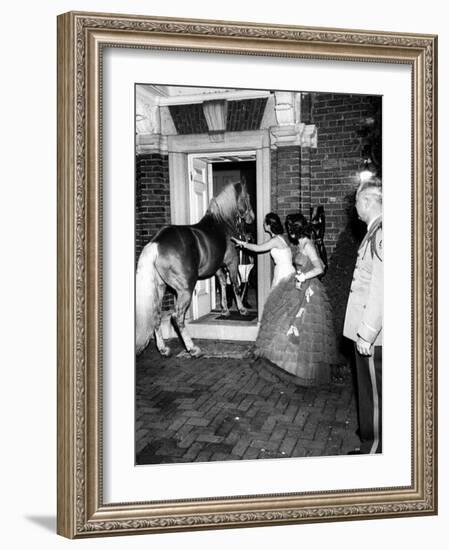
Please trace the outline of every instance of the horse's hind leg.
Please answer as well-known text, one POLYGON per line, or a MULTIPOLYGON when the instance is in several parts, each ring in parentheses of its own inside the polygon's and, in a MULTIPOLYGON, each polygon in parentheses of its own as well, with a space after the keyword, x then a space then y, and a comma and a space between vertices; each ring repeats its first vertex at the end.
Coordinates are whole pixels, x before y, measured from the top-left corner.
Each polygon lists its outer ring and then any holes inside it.
POLYGON ((159 307, 156 313, 154 332, 156 342, 156 346, 161 355, 165 357, 170 357, 171 353, 170 347, 166 345, 162 335, 161 323, 162 319, 162 302, 166 287, 166 285, 157 273, 157 285, 156 290, 158 295, 159 307))
POLYGON ((162 335, 162 331, 160 326, 158 326, 155 330, 155 334, 156 344, 157 348, 161 355, 165 357, 169 357, 171 355, 171 351, 170 347, 166 345, 162 335))
POLYGON ((192 357, 197 357, 201 355, 201 349, 194 344, 185 326, 185 317, 187 309, 191 303, 192 291, 187 289, 183 289, 178 291, 175 312, 172 316, 172 320, 177 328, 187 350, 192 357))

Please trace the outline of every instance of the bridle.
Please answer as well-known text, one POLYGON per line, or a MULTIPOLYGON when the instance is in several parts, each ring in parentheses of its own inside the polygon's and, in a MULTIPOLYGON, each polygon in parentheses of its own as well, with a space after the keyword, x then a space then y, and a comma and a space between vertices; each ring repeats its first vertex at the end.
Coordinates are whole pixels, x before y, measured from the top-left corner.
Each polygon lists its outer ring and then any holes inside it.
POLYGON ((241 228, 241 225, 244 221, 250 211, 252 210, 249 198, 249 195, 246 191, 244 200, 245 210, 242 212, 238 211, 237 214, 237 227, 241 228))

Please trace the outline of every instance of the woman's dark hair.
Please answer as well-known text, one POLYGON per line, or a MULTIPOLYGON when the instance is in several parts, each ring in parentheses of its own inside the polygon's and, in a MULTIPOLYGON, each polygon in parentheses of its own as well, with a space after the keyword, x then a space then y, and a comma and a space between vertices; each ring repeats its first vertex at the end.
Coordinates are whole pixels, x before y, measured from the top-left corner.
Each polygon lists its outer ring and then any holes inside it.
POLYGON ((299 239, 305 237, 311 238, 312 234, 312 228, 310 224, 305 217, 305 216, 300 213, 295 214, 291 214, 287 215, 285 223, 286 230, 289 237, 291 241, 295 244, 297 244, 299 239))
POLYGON ((274 213, 270 212, 265 217, 265 223, 269 226, 271 231, 276 235, 285 233, 280 219, 278 215, 274 213))

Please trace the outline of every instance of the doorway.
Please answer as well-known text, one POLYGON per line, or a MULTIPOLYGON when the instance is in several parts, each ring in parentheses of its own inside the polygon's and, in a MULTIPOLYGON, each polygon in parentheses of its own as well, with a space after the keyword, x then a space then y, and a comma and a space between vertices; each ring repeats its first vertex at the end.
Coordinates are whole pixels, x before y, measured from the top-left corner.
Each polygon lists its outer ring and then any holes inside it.
MULTIPOLYGON (((168 136, 170 188, 170 202, 172 223, 181 225, 194 223, 202 217, 211 199, 227 181, 240 179, 243 173, 246 177, 253 207, 257 217, 252 229, 256 243, 264 239, 263 217, 270 209, 270 164, 271 156, 268 130, 226 133, 223 141, 212 141, 208 135, 188 136, 168 136)), ((219 298, 214 277, 205 281, 201 281, 195 292, 186 319, 192 337, 237 340, 254 340, 257 334, 257 327, 262 314, 262 307, 270 290, 271 282, 271 270, 269 254, 261 254, 253 257, 255 261, 251 278, 248 282, 251 297, 248 301, 254 311, 252 319, 234 320, 219 320, 215 318, 219 312, 219 298)))
MULTIPOLYGON (((212 164, 213 197, 218 195, 225 186, 229 183, 238 181, 245 182, 250 196, 251 205, 256 217, 252 224, 245 224, 245 233, 244 237, 250 242, 257 242, 257 200, 256 163, 255 159, 244 159, 236 161, 231 159, 226 162, 216 162, 212 164)), ((257 277, 257 265, 256 256, 239 250, 239 271, 241 282, 240 290, 243 302, 245 306, 249 311, 249 317, 258 316, 257 277)), ((228 287, 227 298, 232 317, 237 318, 238 311, 233 293, 228 287)), ((216 305, 214 309, 218 311, 220 303, 219 290, 217 286, 215 299, 216 305)))
MULTIPOLYGON (((227 184, 245 180, 250 195, 251 205, 255 214, 255 221, 244 228, 246 238, 253 242, 257 242, 257 180, 256 157, 255 152, 246 152, 220 153, 204 155, 192 154, 188 155, 189 186, 189 204, 190 215, 188 223, 193 224, 198 222, 204 215, 211 199, 219 194, 227 184)), ((230 318, 221 317, 221 289, 215 276, 208 279, 198 281, 192 297, 192 302, 187 318, 194 322, 199 320, 214 322, 239 321, 243 323, 258 318, 257 258, 240 250, 239 257, 240 292, 249 312, 247 316, 241 316, 237 308, 234 294, 231 285, 227 285, 227 301, 231 314, 230 318)))

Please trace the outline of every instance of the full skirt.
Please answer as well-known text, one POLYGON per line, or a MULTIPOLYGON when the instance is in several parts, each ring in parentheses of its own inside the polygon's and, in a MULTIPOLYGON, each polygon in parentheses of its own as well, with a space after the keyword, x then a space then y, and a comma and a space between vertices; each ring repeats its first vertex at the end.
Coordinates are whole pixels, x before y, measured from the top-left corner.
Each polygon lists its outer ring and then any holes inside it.
POLYGON ((336 340, 331 307, 323 284, 316 278, 303 282, 300 289, 296 289, 294 275, 280 281, 271 291, 265 304, 260 327, 255 345, 255 356, 266 358, 282 369, 295 376, 298 384, 305 386, 313 386, 331 382, 331 366, 339 364, 336 340))

